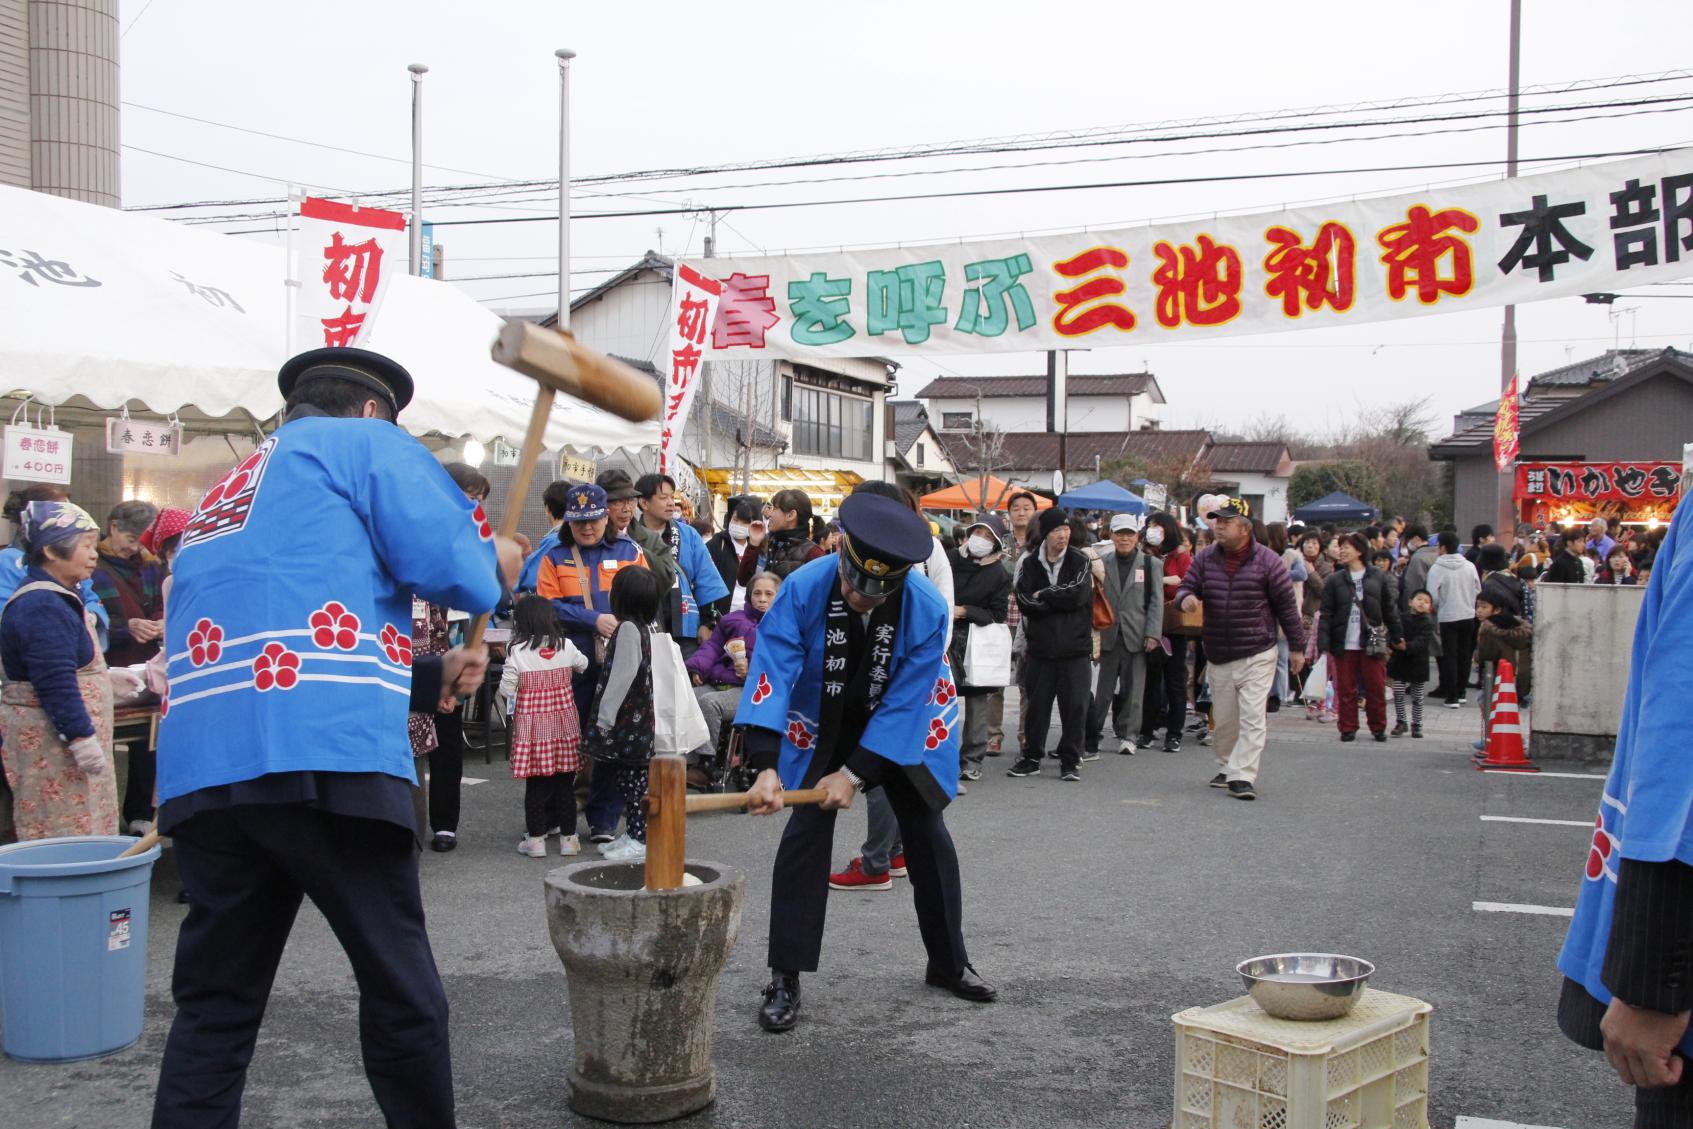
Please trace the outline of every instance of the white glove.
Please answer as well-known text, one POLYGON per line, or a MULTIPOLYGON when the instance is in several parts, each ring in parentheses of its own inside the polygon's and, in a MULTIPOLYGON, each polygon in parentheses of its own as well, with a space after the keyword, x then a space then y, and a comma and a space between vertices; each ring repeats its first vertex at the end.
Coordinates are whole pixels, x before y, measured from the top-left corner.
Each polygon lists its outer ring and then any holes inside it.
POLYGON ((108 763, 105 750, 96 736, 90 735, 71 741, 68 747, 75 759, 79 768, 86 776, 93 777, 100 776, 106 772, 108 763))

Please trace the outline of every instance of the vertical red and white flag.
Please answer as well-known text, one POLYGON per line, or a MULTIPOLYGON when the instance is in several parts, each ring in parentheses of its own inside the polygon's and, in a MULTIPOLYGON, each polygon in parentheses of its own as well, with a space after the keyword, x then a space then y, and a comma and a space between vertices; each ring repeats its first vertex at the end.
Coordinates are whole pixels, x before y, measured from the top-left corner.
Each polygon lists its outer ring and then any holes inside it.
POLYGON ((356 346, 363 340, 379 308, 391 272, 404 271, 406 220, 404 213, 355 206, 307 196, 302 202, 295 276, 299 284, 293 339, 295 349, 356 346))
POLYGON ((1501 471, 1509 469, 1516 461, 1520 452, 1520 407, 1517 375, 1513 374, 1512 378, 1498 404, 1496 414, 1494 436, 1494 451, 1497 468, 1501 471))
POLYGON ((670 329, 669 367, 665 378, 660 457, 659 462, 661 473, 670 473, 674 465, 684 425, 699 384, 699 374, 705 351, 707 335, 714 324, 723 284, 679 262, 675 271, 670 329))

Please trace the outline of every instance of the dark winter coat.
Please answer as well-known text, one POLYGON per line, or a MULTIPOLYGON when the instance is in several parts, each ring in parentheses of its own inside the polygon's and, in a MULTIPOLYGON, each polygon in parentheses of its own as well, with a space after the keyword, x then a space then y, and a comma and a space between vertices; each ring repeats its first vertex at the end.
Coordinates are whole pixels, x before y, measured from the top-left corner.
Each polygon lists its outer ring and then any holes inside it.
MULTIPOLYGON (((1352 605, 1356 597, 1356 588, 1350 570, 1338 567, 1325 582, 1321 604, 1322 634, 1319 640, 1320 650, 1341 655, 1346 649, 1346 637, 1352 605)), ((1363 624, 1371 626, 1387 625, 1390 645, 1402 637, 1400 615, 1392 578, 1378 569, 1366 566, 1363 585, 1364 597, 1363 624)), ((1364 633, 1360 630, 1360 650, 1364 633)))
POLYGON ((804 532, 796 528, 772 533, 758 551, 744 554, 738 567, 737 582, 743 587, 748 586, 758 571, 768 571, 783 579, 807 562, 828 554, 807 537, 804 532))
POLYGON ((965 613, 961 620, 955 620, 949 655, 955 678, 963 695, 970 696, 995 692, 993 688, 973 688, 963 682, 964 663, 970 626, 1005 622, 1013 582, 1002 564, 998 553, 981 560, 968 557, 960 550, 954 550, 948 557, 952 573, 955 605, 963 608, 965 613))
MULTIPOLYGON (((706 549, 731 595, 715 602, 713 608, 715 617, 719 620, 729 613, 741 561, 735 551, 733 542, 727 530, 723 530, 706 539, 706 549)), ((758 551, 749 547, 749 552, 756 558, 758 551)))
POLYGON ((1024 555, 1019 563, 1015 592, 1021 613, 1027 659, 1057 660, 1092 656, 1093 643, 1091 610, 1093 587, 1091 561, 1087 555, 1072 547, 1067 549, 1060 566, 1058 583, 1053 585, 1041 559, 1042 550, 1038 548, 1024 555))
POLYGON ((1293 652, 1304 652, 1308 640, 1289 572, 1278 553, 1253 541, 1250 554, 1231 578, 1227 572, 1225 554, 1219 544, 1200 550, 1173 598, 1179 604, 1191 594, 1204 603, 1202 635, 1207 660, 1215 663, 1232 662, 1276 647, 1278 623, 1293 652))
POLYGON ((1580 557, 1565 550, 1560 549, 1555 555, 1552 562, 1540 578, 1540 583, 1569 584, 1577 584, 1586 583, 1586 572, 1580 557))
POLYGON ((1388 658, 1387 671, 1389 678, 1399 682, 1426 682, 1429 676, 1431 659, 1439 653, 1438 631, 1433 615, 1406 611, 1401 619, 1402 639, 1406 645, 1404 650, 1393 650, 1388 658))

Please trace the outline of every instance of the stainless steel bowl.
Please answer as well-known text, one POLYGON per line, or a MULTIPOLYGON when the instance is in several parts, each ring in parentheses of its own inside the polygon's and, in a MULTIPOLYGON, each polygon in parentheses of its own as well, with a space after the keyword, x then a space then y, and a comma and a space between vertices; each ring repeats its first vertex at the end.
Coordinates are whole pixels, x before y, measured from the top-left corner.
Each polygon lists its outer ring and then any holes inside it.
POLYGON ((1376 967, 1366 960, 1345 955, 1318 953, 1290 953, 1255 957, 1236 965, 1249 995, 1267 1014, 1283 1019, 1313 1021, 1338 1018, 1348 1013, 1363 993, 1367 980, 1376 967))

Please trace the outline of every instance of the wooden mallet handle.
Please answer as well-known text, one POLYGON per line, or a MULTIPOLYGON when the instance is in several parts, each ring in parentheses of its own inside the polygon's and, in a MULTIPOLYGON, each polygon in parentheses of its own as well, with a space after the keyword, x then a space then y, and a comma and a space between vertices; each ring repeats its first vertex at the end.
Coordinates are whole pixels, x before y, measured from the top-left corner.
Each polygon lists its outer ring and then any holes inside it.
POLYGON ((121 853, 117 858, 127 858, 142 854, 158 845, 161 838, 154 825, 135 843, 121 853))
MULTIPOLYGON (((750 792, 690 795, 686 797, 685 806, 688 814, 743 810, 748 806, 750 792)), ((785 807, 807 804, 820 803, 826 796, 825 790, 818 788, 786 790, 781 794, 785 807)))
MULTIPOLYGON (((582 347, 568 332, 542 328, 524 320, 508 320, 491 348, 492 359, 537 381, 538 389, 498 532, 501 538, 511 539, 515 534, 543 444, 556 392, 561 391, 634 422, 655 419, 663 403, 656 381, 625 364, 582 347)), ((465 633, 465 648, 474 649, 481 645, 488 618, 482 614, 473 620, 465 633)))
MULTIPOLYGON (((648 821, 645 869, 645 890, 654 891, 678 889, 683 886, 686 851, 686 816, 691 813, 743 810, 748 804, 748 792, 690 796, 686 794, 686 758, 675 755, 658 755, 648 761, 649 783, 645 806, 648 821)), ((814 788, 783 792, 785 805, 819 803, 826 797, 825 790, 814 788)))

